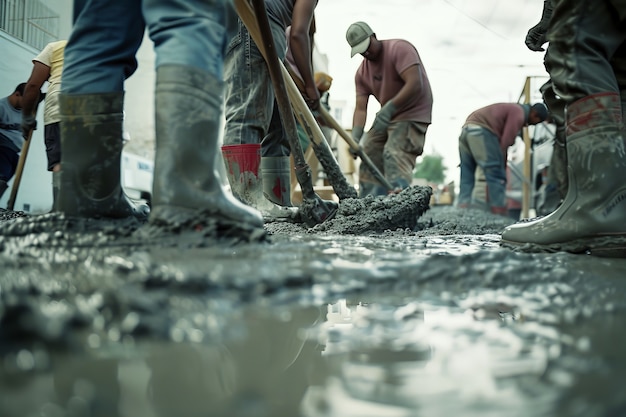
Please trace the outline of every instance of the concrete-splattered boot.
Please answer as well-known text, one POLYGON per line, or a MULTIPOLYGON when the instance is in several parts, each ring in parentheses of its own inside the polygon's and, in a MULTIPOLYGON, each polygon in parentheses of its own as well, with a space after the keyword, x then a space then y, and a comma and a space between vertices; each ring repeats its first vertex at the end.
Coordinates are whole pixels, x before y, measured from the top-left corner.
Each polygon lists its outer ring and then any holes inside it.
POLYGON ((282 157, 262 157, 260 164, 261 175, 263 186, 263 196, 271 203, 265 206, 262 211, 264 218, 277 220, 286 219, 297 220, 298 209, 292 206, 291 195, 291 168, 290 159, 287 155, 282 157))
POLYGON ((262 157, 260 164, 261 174, 263 185, 263 195, 270 201, 281 206, 291 206, 291 193, 290 189, 291 179, 290 171, 291 169, 289 156, 283 157, 262 157))
POLYGON ((595 255, 626 257, 626 156, 625 141, 619 95, 614 92, 585 97, 569 106, 567 112, 567 149, 569 176, 568 192, 561 206, 548 216, 533 221, 520 223, 507 227, 502 235, 502 244, 531 251, 566 251, 576 253, 588 252, 595 255))
POLYGON ((224 186, 218 167, 217 153, 222 129, 223 82, 205 71, 191 67, 173 64, 160 66, 157 70, 155 98, 156 126, 156 147, 152 207, 149 222, 156 224, 183 224, 195 221, 199 213, 203 212, 225 227, 241 225, 246 229, 263 227, 263 219, 259 212, 235 199, 224 186))
POLYGON ((123 146, 122 135, 124 92, 75 95, 61 94, 59 98, 61 117, 61 125, 62 166, 57 203, 57 210, 71 216, 86 217, 123 218, 133 216, 140 218, 147 218, 147 206, 136 206, 124 195, 121 183, 121 154, 123 146))
POLYGON ((61 175, 60 171, 56 171, 58 172, 52 172, 52 189, 53 201, 51 211, 54 212, 58 211, 58 196, 60 188, 61 179, 61 175))

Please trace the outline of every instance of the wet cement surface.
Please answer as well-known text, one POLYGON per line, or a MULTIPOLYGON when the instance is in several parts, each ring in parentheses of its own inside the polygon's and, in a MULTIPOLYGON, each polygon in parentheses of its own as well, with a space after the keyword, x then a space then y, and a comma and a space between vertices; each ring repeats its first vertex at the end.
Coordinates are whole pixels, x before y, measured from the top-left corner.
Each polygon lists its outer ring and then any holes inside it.
POLYGON ((134 221, 79 221, 56 214, 31 216, 0 210, 0 416, 453 416, 626 416, 625 378, 626 261, 578 255, 517 253, 499 246, 499 234, 512 220, 482 212, 445 207, 424 208, 422 189, 409 196, 370 202, 366 210, 357 210, 362 201, 344 200, 334 220, 310 229, 302 224, 267 222, 264 233, 246 241, 236 234, 216 240, 216 226, 206 221, 199 233, 176 240, 148 233, 146 241, 138 241, 143 225, 134 221), (402 209, 407 200, 418 204, 402 209))

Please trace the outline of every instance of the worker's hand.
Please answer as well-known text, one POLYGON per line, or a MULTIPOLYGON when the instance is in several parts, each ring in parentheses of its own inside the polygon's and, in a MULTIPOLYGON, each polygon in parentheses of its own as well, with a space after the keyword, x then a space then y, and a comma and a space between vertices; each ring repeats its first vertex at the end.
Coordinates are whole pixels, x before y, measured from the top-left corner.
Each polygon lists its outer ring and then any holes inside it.
MULTIPOLYGON (((351 133, 352 139, 356 142, 357 146, 358 146, 361 139, 364 133, 364 127, 362 126, 356 126, 352 128, 351 133)), ((355 150, 351 147, 350 146, 349 150, 355 160, 358 155, 357 154, 357 150, 355 150)))
POLYGON ((540 22, 529 30, 525 39, 525 43, 530 50, 535 51, 544 51, 543 45, 547 42, 546 35, 552 13, 552 6, 550 0, 544 1, 544 6, 540 22))
POLYGON ((28 138, 29 133, 33 130, 35 130, 37 125, 36 116, 34 115, 22 115, 21 127, 23 136, 24 138, 28 138))
POLYGON ((376 117, 372 125, 371 129, 379 133, 386 131, 390 123, 392 118, 396 111, 396 108, 392 101, 388 101, 379 111, 376 115, 376 117))
POLYGON ((312 86, 312 88, 306 87, 304 98, 307 105, 311 111, 318 111, 320 104, 320 97, 319 92, 315 86, 312 86))

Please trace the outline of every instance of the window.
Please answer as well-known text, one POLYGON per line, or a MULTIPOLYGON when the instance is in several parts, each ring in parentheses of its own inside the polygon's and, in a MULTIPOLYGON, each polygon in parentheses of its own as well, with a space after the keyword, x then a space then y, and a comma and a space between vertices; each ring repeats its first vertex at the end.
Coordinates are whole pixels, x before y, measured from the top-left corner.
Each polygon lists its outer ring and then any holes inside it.
POLYGON ((48 7, 43 4, 41 0, 2 0, 0 3, 0 30, 40 50, 48 43, 58 39, 59 27, 59 15, 48 7))

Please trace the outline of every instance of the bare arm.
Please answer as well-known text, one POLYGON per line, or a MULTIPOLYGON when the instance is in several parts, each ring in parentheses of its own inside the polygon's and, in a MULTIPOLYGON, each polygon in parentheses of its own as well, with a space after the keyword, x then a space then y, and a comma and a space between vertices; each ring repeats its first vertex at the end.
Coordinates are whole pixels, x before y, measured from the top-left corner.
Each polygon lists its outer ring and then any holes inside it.
POLYGON ((313 18, 316 0, 296 0, 294 7, 292 18, 290 34, 288 40, 294 61, 302 77, 305 87, 305 92, 307 104, 313 109, 318 109, 320 96, 315 84, 311 58, 312 54, 311 40, 309 32, 313 18))
POLYGON ((369 95, 357 95, 356 98, 355 109, 353 117, 353 124, 352 122, 353 129, 356 127, 364 128, 366 122, 367 116, 367 110, 369 95))
POLYGON ((420 94, 422 87, 422 80, 419 69, 417 64, 411 66, 402 72, 400 76, 404 82, 404 86, 400 90, 391 100, 395 106, 396 109, 400 109, 413 97, 420 94))
POLYGON ((48 79, 50 75, 50 68, 42 63, 34 60, 34 65, 30 76, 26 84, 22 100, 22 115, 32 115, 35 111, 36 107, 39 102, 39 96, 41 88, 48 79))

